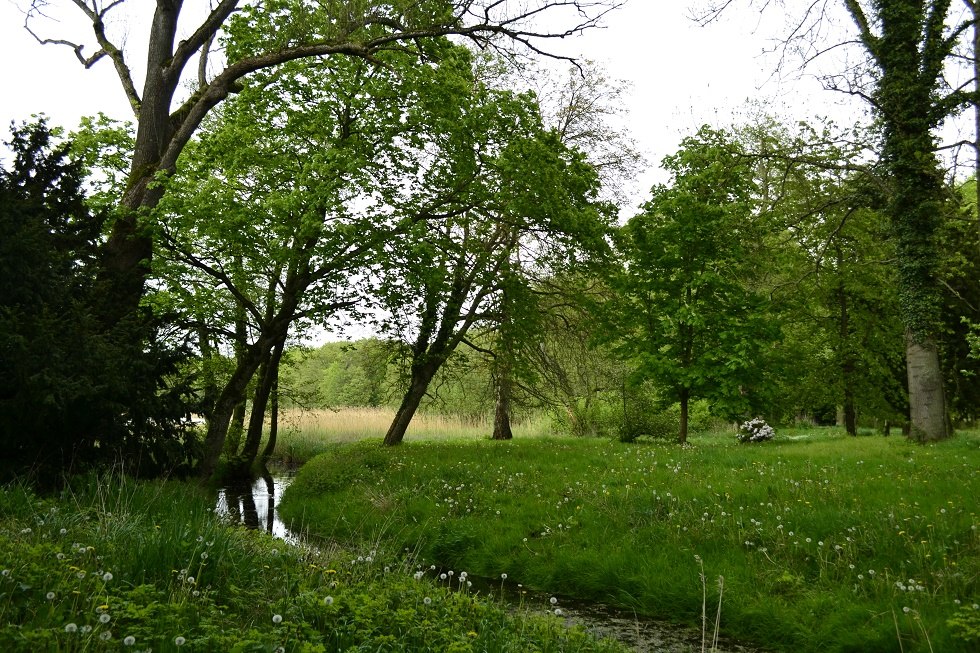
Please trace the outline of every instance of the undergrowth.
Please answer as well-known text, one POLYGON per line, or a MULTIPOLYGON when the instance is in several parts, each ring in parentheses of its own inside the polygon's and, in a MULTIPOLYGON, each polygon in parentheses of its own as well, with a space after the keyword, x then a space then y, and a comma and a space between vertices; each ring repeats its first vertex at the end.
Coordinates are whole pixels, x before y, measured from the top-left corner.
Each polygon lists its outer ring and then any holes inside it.
POLYGON ((319 652, 326 651, 582 651, 611 652, 623 650, 616 643, 597 641, 581 629, 567 629, 557 617, 513 614, 474 595, 465 582, 448 587, 423 574, 410 556, 388 554, 385 549, 308 548, 290 545, 267 535, 230 526, 214 513, 214 496, 193 486, 170 483, 134 483, 115 475, 77 480, 60 496, 40 498, 22 485, 0 489, 0 651, 212 651, 216 652, 273 651, 319 652))

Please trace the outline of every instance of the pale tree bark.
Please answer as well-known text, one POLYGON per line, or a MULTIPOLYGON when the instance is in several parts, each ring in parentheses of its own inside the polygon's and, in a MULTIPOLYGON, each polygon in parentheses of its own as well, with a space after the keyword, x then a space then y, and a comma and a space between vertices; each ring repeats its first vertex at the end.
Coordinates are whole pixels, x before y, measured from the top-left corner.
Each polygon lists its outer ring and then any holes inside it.
POLYGON ((938 364, 939 354, 934 340, 920 341, 908 334, 907 339, 906 351, 910 404, 911 437, 919 441, 934 441, 948 436, 947 408, 944 393, 942 371, 938 364))

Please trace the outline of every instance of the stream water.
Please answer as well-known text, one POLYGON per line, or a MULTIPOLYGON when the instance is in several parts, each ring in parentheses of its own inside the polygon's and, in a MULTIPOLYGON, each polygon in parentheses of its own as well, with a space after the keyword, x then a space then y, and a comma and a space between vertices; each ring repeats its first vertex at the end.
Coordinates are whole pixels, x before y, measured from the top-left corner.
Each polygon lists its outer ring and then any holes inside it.
MULTIPOLYGON (((691 653, 699 651, 718 653, 758 653, 758 649, 750 648, 728 640, 721 640, 712 648, 712 629, 709 624, 706 644, 701 632, 646 618, 600 604, 559 597, 558 603, 562 616, 569 625, 578 624, 600 637, 613 638, 641 653, 691 653)), ((286 541, 294 543, 300 542, 300 537, 290 532, 279 517, 275 504, 294 477, 292 472, 280 470, 273 474, 256 480, 251 484, 224 487, 218 491, 216 509, 249 528, 260 529, 286 541)), ((501 597, 513 607, 534 612, 553 612, 549 594, 525 589, 518 585, 501 586, 500 582, 470 577, 474 582, 473 589, 483 594, 501 597)))

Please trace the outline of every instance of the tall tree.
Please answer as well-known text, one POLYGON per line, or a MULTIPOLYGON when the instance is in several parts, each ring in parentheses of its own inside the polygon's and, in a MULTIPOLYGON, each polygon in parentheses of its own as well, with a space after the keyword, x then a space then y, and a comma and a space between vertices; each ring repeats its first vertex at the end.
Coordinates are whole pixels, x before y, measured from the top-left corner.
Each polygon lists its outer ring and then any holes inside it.
MULTIPOLYGON (((468 61, 458 69, 460 87, 470 91, 454 98, 458 131, 454 133, 447 156, 426 171, 437 188, 452 180, 452 186, 461 189, 455 198, 457 210, 438 225, 429 224, 413 231, 391 255, 386 269, 383 304, 391 318, 388 327, 409 344, 409 384, 384 443, 398 445, 436 373, 475 325, 498 321, 502 312, 513 309, 514 303, 501 300, 506 286, 527 282, 527 270, 543 270, 601 250, 609 216, 595 199, 598 186, 594 169, 578 153, 563 146, 555 133, 542 128, 537 106, 531 97, 489 88, 478 79, 468 61), (524 266, 513 265, 517 258, 525 262, 524 266)), ((433 99, 445 105, 446 96, 433 99)))
POLYGON ((158 270, 167 283, 167 298, 175 301, 192 319, 205 314, 210 332, 238 344, 235 365, 219 390, 210 409, 201 475, 210 476, 228 439, 229 423, 254 382, 251 417, 239 458, 246 469, 257 457, 265 412, 274 391, 285 341, 302 324, 326 321, 340 311, 362 305, 370 279, 367 271, 413 229, 429 229, 458 207, 457 181, 449 177, 425 178, 425 163, 444 159, 448 146, 463 128, 449 112, 453 93, 461 93, 452 61, 470 61, 467 49, 441 41, 438 62, 419 66, 404 53, 383 53, 384 68, 358 59, 292 63, 273 74, 259 74, 204 132, 200 143, 186 150, 182 173, 173 179, 156 221, 161 247, 158 270))
POLYGON ((4 450, 2 476, 35 473, 41 483, 58 483, 64 473, 94 464, 119 463, 132 473, 153 474, 185 464, 194 441, 161 423, 178 417, 173 393, 157 388, 157 374, 173 374, 176 359, 154 339, 146 349, 132 350, 118 332, 102 333, 92 311, 97 292, 95 282, 99 240, 106 214, 91 212, 86 205, 82 162, 69 156, 70 144, 55 137, 43 122, 15 128, 10 147, 15 156, 10 170, 0 169, 0 285, 0 409, 0 448, 4 450))
POLYGON ((950 436, 938 345, 941 303, 937 276, 939 261, 937 232, 945 214, 950 213, 948 192, 937 160, 935 128, 966 100, 960 93, 943 93, 943 69, 966 25, 962 24, 948 31, 951 0, 878 0, 866 7, 855 0, 846 0, 847 8, 857 26, 862 43, 878 68, 874 92, 870 100, 883 125, 882 160, 891 184, 891 199, 886 209, 894 229, 898 258, 902 315, 906 330, 906 347, 912 436, 919 441, 933 441, 950 436))
MULTIPOLYGON (((831 86, 865 98, 882 128, 880 157, 890 185, 890 200, 886 209, 897 250, 902 317, 905 328, 905 344, 912 436, 923 443, 950 436, 939 346, 941 300, 938 279, 939 253, 936 236, 941 223, 952 211, 937 154, 937 126, 976 100, 976 93, 966 88, 949 89, 943 74, 958 44, 966 37, 977 16, 959 21, 952 10, 952 0, 843 0, 844 9, 857 31, 857 39, 870 64, 829 76, 831 86)), ((820 28, 834 12, 830 0, 809 3, 802 16, 796 17, 791 41, 821 32, 820 28)), ((809 44, 808 61, 829 49, 809 44)), ((733 1, 719 2, 714 15, 733 1)))
POLYGON ((760 349, 778 333, 766 312, 767 297, 753 287, 762 257, 766 228, 752 212, 753 173, 728 134, 705 128, 683 141, 680 151, 664 159, 663 166, 672 174, 671 184, 657 186, 643 212, 625 225, 618 243, 624 259, 624 268, 610 280, 616 295, 610 306, 619 352, 633 362, 637 375, 653 379, 663 387, 669 400, 680 404, 679 442, 687 440, 689 403, 695 398, 710 398, 722 414, 737 416, 753 408, 752 395, 761 376, 760 349))

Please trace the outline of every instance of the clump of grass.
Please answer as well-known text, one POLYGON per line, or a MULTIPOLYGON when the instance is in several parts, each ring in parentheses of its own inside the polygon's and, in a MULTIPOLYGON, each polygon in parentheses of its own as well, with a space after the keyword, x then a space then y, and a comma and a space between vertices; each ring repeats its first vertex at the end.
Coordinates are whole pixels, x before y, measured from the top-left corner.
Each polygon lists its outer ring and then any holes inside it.
POLYGON ((404 651, 492 651, 551 650, 613 652, 623 650, 616 643, 596 641, 581 630, 567 630, 556 620, 506 612, 502 607, 479 601, 463 583, 450 587, 418 574, 412 559, 376 549, 354 553, 336 548, 316 550, 290 545, 261 533, 232 527, 214 513, 214 496, 195 487, 173 483, 132 483, 116 475, 77 481, 59 497, 40 498, 24 487, 0 488, 0 650, 7 651, 312 651, 369 650, 404 651))
POLYGON ((980 602, 980 522, 976 499, 980 494, 980 437, 974 433, 924 448, 899 438, 849 438, 834 430, 812 429, 752 447, 736 445, 729 432, 702 438, 683 448, 663 443, 628 445, 611 441, 568 439, 450 442, 409 442, 396 449, 373 448, 368 466, 341 446, 307 463, 286 492, 280 512, 309 531, 340 542, 385 542, 394 547, 417 547, 426 561, 496 579, 503 573, 526 586, 609 603, 644 614, 700 626, 705 604, 718 602, 720 590, 709 586, 702 597, 701 574, 724 577, 725 608, 719 622, 723 633, 786 651, 894 651, 898 637, 904 651, 972 651, 971 622, 963 618, 980 602))

